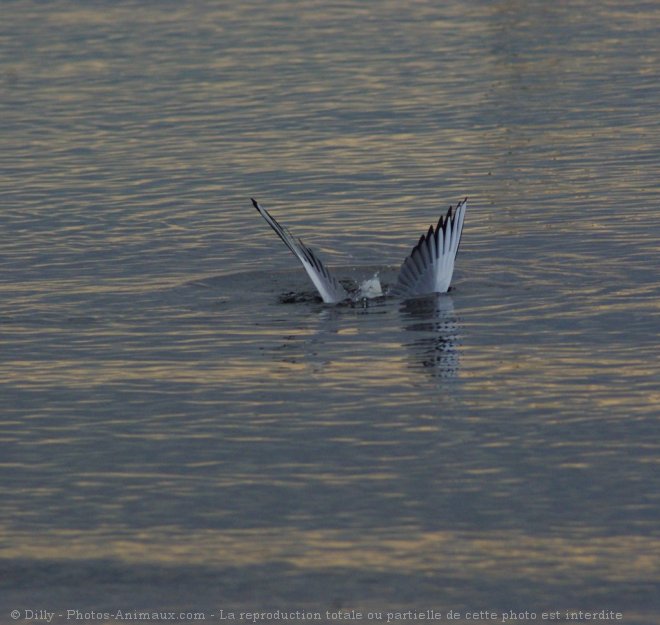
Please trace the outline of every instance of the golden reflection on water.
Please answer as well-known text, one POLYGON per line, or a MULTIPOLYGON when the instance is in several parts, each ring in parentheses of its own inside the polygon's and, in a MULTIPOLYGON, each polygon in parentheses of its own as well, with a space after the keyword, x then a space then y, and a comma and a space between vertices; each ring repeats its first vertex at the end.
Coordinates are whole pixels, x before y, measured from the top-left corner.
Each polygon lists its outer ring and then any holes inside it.
MULTIPOLYGON (((247 567, 283 562, 301 571, 368 571, 466 579, 473 597, 483 582, 515 578, 534 585, 581 583, 595 593, 603 583, 642 584, 660 577, 660 540, 643 536, 652 524, 648 467, 656 464, 653 422, 660 401, 652 342, 660 303, 654 259, 660 250, 655 230, 657 139, 657 60, 647 26, 658 12, 642 4, 628 10, 605 3, 406 3, 390 0, 375 5, 274 2, 255 12, 253 3, 80 7, 14 3, 18 36, 6 29, 0 43, 11 42, 0 64, 0 94, 6 128, 0 182, 13 225, 3 251, 2 314, 2 382, 18 403, 19 417, 0 420, 4 436, 21 455, 0 465, 18 479, 3 484, 9 517, 0 530, 3 559, 69 563, 108 559, 132 565, 247 567), (458 268, 455 310, 438 329, 438 318, 413 319, 392 306, 383 317, 340 315, 325 323, 313 306, 277 307, 277 295, 301 284, 288 273, 271 288, 272 268, 293 266, 277 240, 266 243, 246 199, 257 194, 312 245, 328 246, 337 264, 398 263, 441 207, 467 194, 474 199, 458 268), (250 530, 190 529, 186 497, 206 501, 208 483, 250 497, 281 486, 291 495, 301 482, 356 509, 345 511, 351 527, 382 523, 379 510, 360 510, 362 485, 376 492, 375 505, 416 503, 428 492, 439 509, 472 490, 479 503, 517 528, 532 524, 510 512, 510 500, 537 505, 536 530, 493 530, 487 520, 434 516, 440 527, 483 527, 479 530, 309 530, 276 526, 278 511, 259 509, 268 528, 250 530), (157 510, 158 488, 176 504, 158 526, 148 514, 132 522, 126 500, 113 495, 117 483, 126 497, 157 510), (76 525, 76 504, 95 506, 97 529, 49 530, 76 525), (594 510, 562 513, 565 486, 571 506, 593 485, 594 510), (309 443, 313 468, 280 459, 309 443), (529 479, 515 461, 528 448, 540 455, 529 479), (237 278, 207 284, 209 295, 180 285, 221 274, 237 278), (614 507, 630 489, 638 491, 602 522, 597 507, 614 507), (169 406, 178 391, 202 396, 169 406), (348 468, 329 457, 348 447, 348 468), (587 474, 583 481, 557 474, 587 474), (389 489, 393 478, 410 480, 389 489)), ((248 525, 254 510, 242 499, 226 507, 214 500, 191 524, 224 521, 248 525)), ((318 525, 333 522, 303 504, 299 513, 318 525)))
POLYGON ((116 530, 101 528, 94 530, 58 530, 25 533, 5 529, 0 535, 7 547, 3 551, 4 557, 64 561, 94 559, 112 559, 128 564, 201 565, 217 568, 243 567, 270 562, 287 563, 301 570, 356 569, 386 572, 395 570, 402 574, 436 573, 460 578, 474 576, 489 578, 533 578, 540 581, 556 578, 564 581, 589 575, 603 581, 645 581, 660 577, 660 539, 635 536, 597 537, 582 535, 572 537, 528 535, 518 531, 499 531, 474 534, 446 531, 424 532, 402 529, 399 536, 393 538, 392 531, 361 533, 356 531, 280 529, 236 530, 187 530, 153 527, 143 531, 136 530, 125 536, 117 536, 116 530))

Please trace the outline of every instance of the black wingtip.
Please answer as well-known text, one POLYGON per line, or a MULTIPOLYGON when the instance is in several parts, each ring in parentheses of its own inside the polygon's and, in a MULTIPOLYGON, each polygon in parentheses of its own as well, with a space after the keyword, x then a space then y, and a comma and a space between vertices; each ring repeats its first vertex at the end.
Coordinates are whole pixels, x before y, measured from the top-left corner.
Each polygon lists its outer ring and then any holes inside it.
POLYGON ((259 207, 257 202, 254 198, 250 198, 253 205, 257 210, 259 207))

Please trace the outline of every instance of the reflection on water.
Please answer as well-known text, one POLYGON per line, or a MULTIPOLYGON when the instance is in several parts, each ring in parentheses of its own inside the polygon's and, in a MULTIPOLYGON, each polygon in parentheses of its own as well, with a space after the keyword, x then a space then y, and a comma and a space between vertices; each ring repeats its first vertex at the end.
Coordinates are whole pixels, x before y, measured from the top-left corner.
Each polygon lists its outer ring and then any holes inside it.
POLYGON ((278 597, 291 604, 382 606, 442 603, 447 608, 612 608, 626 611, 626 623, 657 623, 658 426, 658 280, 657 103, 660 99, 655 6, 647 3, 448 2, 240 3, 45 3, 5 2, 0 23, 0 447, 1 606, 108 603, 186 607, 197 602, 271 606, 278 597), (286 209, 287 223, 346 279, 358 281, 378 271, 391 284, 397 269, 372 264, 401 262, 414 240, 458 197, 473 198, 450 296, 403 303, 387 298, 366 306, 326 307, 306 295, 310 284, 249 204, 252 195, 286 209))
POLYGON ((459 367, 459 337, 460 329, 458 320, 454 311, 454 304, 450 295, 435 295, 406 301, 401 305, 401 314, 407 331, 420 333, 420 338, 406 344, 411 352, 413 364, 424 368, 433 377, 445 379, 454 378, 458 375, 459 367))
MULTIPOLYGON (((306 362, 317 373, 330 364, 337 342, 346 336, 358 337, 360 326, 352 330, 346 328, 346 321, 349 316, 358 320, 362 317, 369 316, 369 325, 394 330, 398 336, 399 332, 393 324, 395 308, 399 307, 401 331, 416 333, 417 339, 404 341, 403 345, 410 351, 410 364, 412 369, 423 368, 431 377, 449 379, 457 377, 459 370, 459 337, 460 329, 452 298, 446 294, 421 297, 404 301, 387 297, 353 302, 335 306, 322 305, 319 297, 313 292, 288 292, 277 298, 280 303, 310 306, 317 316, 317 323, 313 331, 304 335, 291 335, 283 337, 283 342, 274 349, 273 356, 275 360, 292 364, 306 362)), ((374 370, 383 371, 387 363, 380 361, 364 365, 374 370)))

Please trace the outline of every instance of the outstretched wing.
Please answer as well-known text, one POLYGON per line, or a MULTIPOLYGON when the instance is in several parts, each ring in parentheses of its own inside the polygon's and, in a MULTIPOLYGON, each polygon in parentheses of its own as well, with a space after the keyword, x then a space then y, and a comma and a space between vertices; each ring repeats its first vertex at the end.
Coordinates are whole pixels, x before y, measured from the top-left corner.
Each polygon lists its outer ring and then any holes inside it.
POLYGON ((257 201, 251 198, 252 203, 256 209, 292 252, 300 261, 320 294, 325 303, 336 303, 349 297, 348 293, 340 283, 332 276, 312 249, 306 246, 300 238, 296 240, 286 227, 281 226, 257 201))
POLYGON ((453 273, 455 260, 460 243, 465 213, 467 206, 467 197, 457 204, 455 211, 450 207, 445 217, 441 216, 436 227, 431 226, 426 234, 421 236, 418 243, 403 263, 396 283, 391 292, 398 297, 407 298, 433 293, 444 293, 448 291, 453 273))

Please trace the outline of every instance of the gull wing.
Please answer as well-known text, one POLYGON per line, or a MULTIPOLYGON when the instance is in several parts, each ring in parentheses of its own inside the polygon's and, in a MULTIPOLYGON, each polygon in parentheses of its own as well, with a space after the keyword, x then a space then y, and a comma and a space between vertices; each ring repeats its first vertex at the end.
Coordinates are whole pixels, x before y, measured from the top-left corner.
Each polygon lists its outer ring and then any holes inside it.
POLYGON ((441 216, 436 227, 430 226, 428 232, 420 237, 419 241, 402 265, 397 281, 392 290, 392 294, 404 298, 408 298, 433 293, 444 293, 448 291, 453 273, 455 260, 460 243, 465 213, 467 208, 467 197, 462 202, 458 203, 454 212, 451 205, 445 217, 441 216))
POLYGON ((348 293, 344 288, 329 272, 317 255, 299 239, 296 240, 286 227, 282 226, 255 200, 251 198, 252 203, 256 209, 292 252, 300 261, 325 303, 336 303, 349 297, 348 293))

